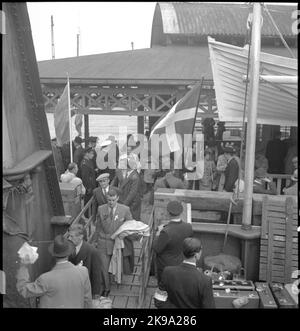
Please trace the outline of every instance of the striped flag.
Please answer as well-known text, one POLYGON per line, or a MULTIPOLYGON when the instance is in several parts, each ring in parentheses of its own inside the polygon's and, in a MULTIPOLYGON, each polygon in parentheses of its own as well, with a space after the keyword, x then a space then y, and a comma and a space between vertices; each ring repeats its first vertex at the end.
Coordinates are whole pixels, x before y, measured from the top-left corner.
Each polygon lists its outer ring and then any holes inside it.
POLYGON ((167 142, 170 152, 174 152, 178 151, 183 148, 178 140, 178 136, 177 135, 181 136, 182 142, 185 134, 193 134, 194 127, 202 86, 203 79, 202 82, 197 84, 181 99, 159 120, 155 125, 151 132, 150 137, 150 141, 154 134, 159 135, 165 134, 167 142))
POLYGON ((58 146, 62 146, 66 143, 70 142, 70 128, 69 124, 70 120, 70 93, 69 80, 68 80, 67 84, 59 100, 55 109, 54 118, 54 124, 57 141, 58 146))
POLYGON ((81 136, 82 135, 82 131, 81 128, 82 130, 83 119, 83 115, 81 114, 77 114, 75 117, 75 126, 77 133, 78 131, 78 136, 81 136))

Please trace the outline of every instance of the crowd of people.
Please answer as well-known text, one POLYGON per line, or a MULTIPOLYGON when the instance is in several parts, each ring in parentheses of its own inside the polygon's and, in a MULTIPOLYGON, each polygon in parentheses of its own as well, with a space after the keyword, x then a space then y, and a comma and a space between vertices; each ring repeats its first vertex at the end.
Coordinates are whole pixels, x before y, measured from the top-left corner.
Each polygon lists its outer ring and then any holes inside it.
MULTIPOLYGON (((222 145, 210 137, 206 137, 202 172, 197 166, 196 157, 196 142, 192 146, 192 154, 193 166, 175 169, 172 157, 168 169, 142 169, 138 154, 133 149, 139 145, 130 134, 127 138, 127 153, 120 155, 117 142, 112 135, 99 145, 97 137, 90 137, 83 148, 84 140, 78 136, 73 140, 73 162, 71 162, 69 146, 64 146, 59 150, 52 141, 58 176, 61 182, 76 184, 85 205, 93 196, 92 217, 95 228, 94 233, 88 244, 83 224, 75 224, 70 227, 66 235, 58 235, 49 248, 49 252, 56 260, 55 266, 48 272, 39 276, 34 282, 30 282, 28 268, 29 263, 26 259, 22 260, 17 276, 17 288, 22 297, 39 297, 39 307, 64 308, 91 308, 93 300, 109 296, 113 275, 120 274, 120 259, 117 255, 115 236, 125 222, 134 220, 133 226, 122 240, 122 274, 132 274, 134 265, 134 253, 133 244, 141 222, 141 207, 143 195, 150 192, 148 202, 153 205, 154 191, 159 188, 166 188, 229 192, 243 191, 244 153, 240 161, 239 145, 230 143, 222 145)), ((198 270, 197 266, 202 250, 201 242, 193 236, 191 224, 183 222, 181 216, 183 208, 180 202, 172 201, 167 204, 168 222, 166 226, 159 226, 153 245, 158 285, 158 291, 164 299, 156 301, 158 308, 214 308, 211 280, 198 270)), ((298 164, 297 151, 293 142, 289 140, 289 145, 276 133, 273 140, 267 143, 265 155, 256 152, 254 174, 253 193, 277 195, 276 185, 268 175, 286 173, 290 175, 283 190, 283 194, 298 195, 298 164)), ((224 131, 224 126, 218 125, 219 135, 224 131)), ((211 134, 211 130, 206 130, 206 134, 211 134)))

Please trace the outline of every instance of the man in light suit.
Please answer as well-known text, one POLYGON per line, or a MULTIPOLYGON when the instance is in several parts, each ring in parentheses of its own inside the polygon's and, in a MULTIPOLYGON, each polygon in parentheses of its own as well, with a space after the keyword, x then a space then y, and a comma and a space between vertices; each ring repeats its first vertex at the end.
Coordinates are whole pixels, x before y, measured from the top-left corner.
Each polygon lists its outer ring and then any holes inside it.
POLYGON ((83 239, 86 238, 86 232, 82 224, 74 224, 69 228, 68 235, 68 239, 74 244, 75 248, 73 253, 69 257, 69 261, 76 265, 83 265, 88 269, 91 286, 92 295, 93 299, 101 296, 104 290, 104 279, 102 263, 98 250, 94 248, 94 247, 83 239))
POLYGON ((29 282, 28 264, 30 263, 27 256, 21 260, 21 264, 17 274, 17 291, 25 298, 37 297, 40 299, 39 306, 41 308, 92 308, 91 285, 87 268, 83 266, 75 266, 70 262, 68 261, 68 257, 72 252, 74 248, 72 243, 61 235, 55 237, 54 242, 49 247, 49 251, 56 259, 56 264, 52 270, 41 275, 37 278, 35 282, 29 282))
POLYGON ((100 185, 99 187, 94 189, 93 191, 93 195, 95 199, 95 201, 93 205, 92 213, 94 221, 96 220, 96 216, 97 212, 99 206, 106 204, 107 204, 107 198, 106 196, 108 192, 110 187, 109 182, 109 177, 110 177, 109 173, 104 173, 100 175, 96 178, 96 180, 100 185))
MULTIPOLYGON (((98 211, 96 221, 96 228, 91 240, 91 241, 99 251, 103 266, 103 270, 105 281, 105 287, 104 296, 108 296, 110 289, 110 279, 108 270, 111 258, 113 253, 114 241, 111 236, 125 221, 132 220, 132 216, 129 207, 118 203, 119 195, 117 188, 110 188, 107 194, 107 204, 98 207, 98 211)), ((129 264, 133 267, 134 254, 132 241, 128 238, 124 238, 123 261, 125 256, 130 260, 129 264)))
POLYGON ((162 308, 188 308, 192 309, 207 308, 215 308, 212 286, 212 280, 196 268, 196 262, 200 259, 202 251, 202 246, 199 239, 188 237, 183 242, 182 249, 184 258, 183 262, 177 266, 169 266, 165 267, 162 276, 161 288, 167 292, 168 296, 167 302, 162 305, 162 308))
POLYGON ((140 217, 141 215, 141 194, 142 196, 141 188, 140 177, 136 169, 135 170, 136 165, 134 160, 125 156, 121 156, 119 164, 120 168, 116 170, 116 174, 111 184, 111 186, 119 187, 120 193, 120 203, 121 203, 129 207, 133 218, 137 221, 141 221, 140 217))

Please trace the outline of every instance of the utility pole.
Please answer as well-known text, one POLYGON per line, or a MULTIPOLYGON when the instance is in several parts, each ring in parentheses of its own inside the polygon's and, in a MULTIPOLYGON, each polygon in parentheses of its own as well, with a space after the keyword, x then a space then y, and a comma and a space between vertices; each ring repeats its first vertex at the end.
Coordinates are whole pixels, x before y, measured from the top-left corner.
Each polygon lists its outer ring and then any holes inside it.
POLYGON ((79 56, 79 52, 80 42, 80 30, 78 27, 77 40, 77 56, 79 56))
POLYGON ((131 45, 133 51, 134 49, 134 42, 131 42, 131 45))
POLYGON ((54 38, 54 30, 53 15, 51 15, 51 39, 52 55, 52 59, 55 59, 55 53, 54 38))

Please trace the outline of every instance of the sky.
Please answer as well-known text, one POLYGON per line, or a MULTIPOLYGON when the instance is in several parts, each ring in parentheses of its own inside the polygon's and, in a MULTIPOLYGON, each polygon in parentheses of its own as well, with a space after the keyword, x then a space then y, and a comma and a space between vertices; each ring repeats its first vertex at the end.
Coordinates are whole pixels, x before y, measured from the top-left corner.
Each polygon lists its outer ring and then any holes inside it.
POLYGON ((87 55, 128 50, 132 49, 131 42, 134 42, 134 49, 149 48, 150 46, 152 23, 156 2, 27 2, 27 6, 29 15, 33 39, 37 61, 49 60, 52 58, 51 35, 51 15, 53 15, 54 31, 55 59, 62 58, 77 56, 77 35, 80 30, 80 42, 79 55, 87 55))

